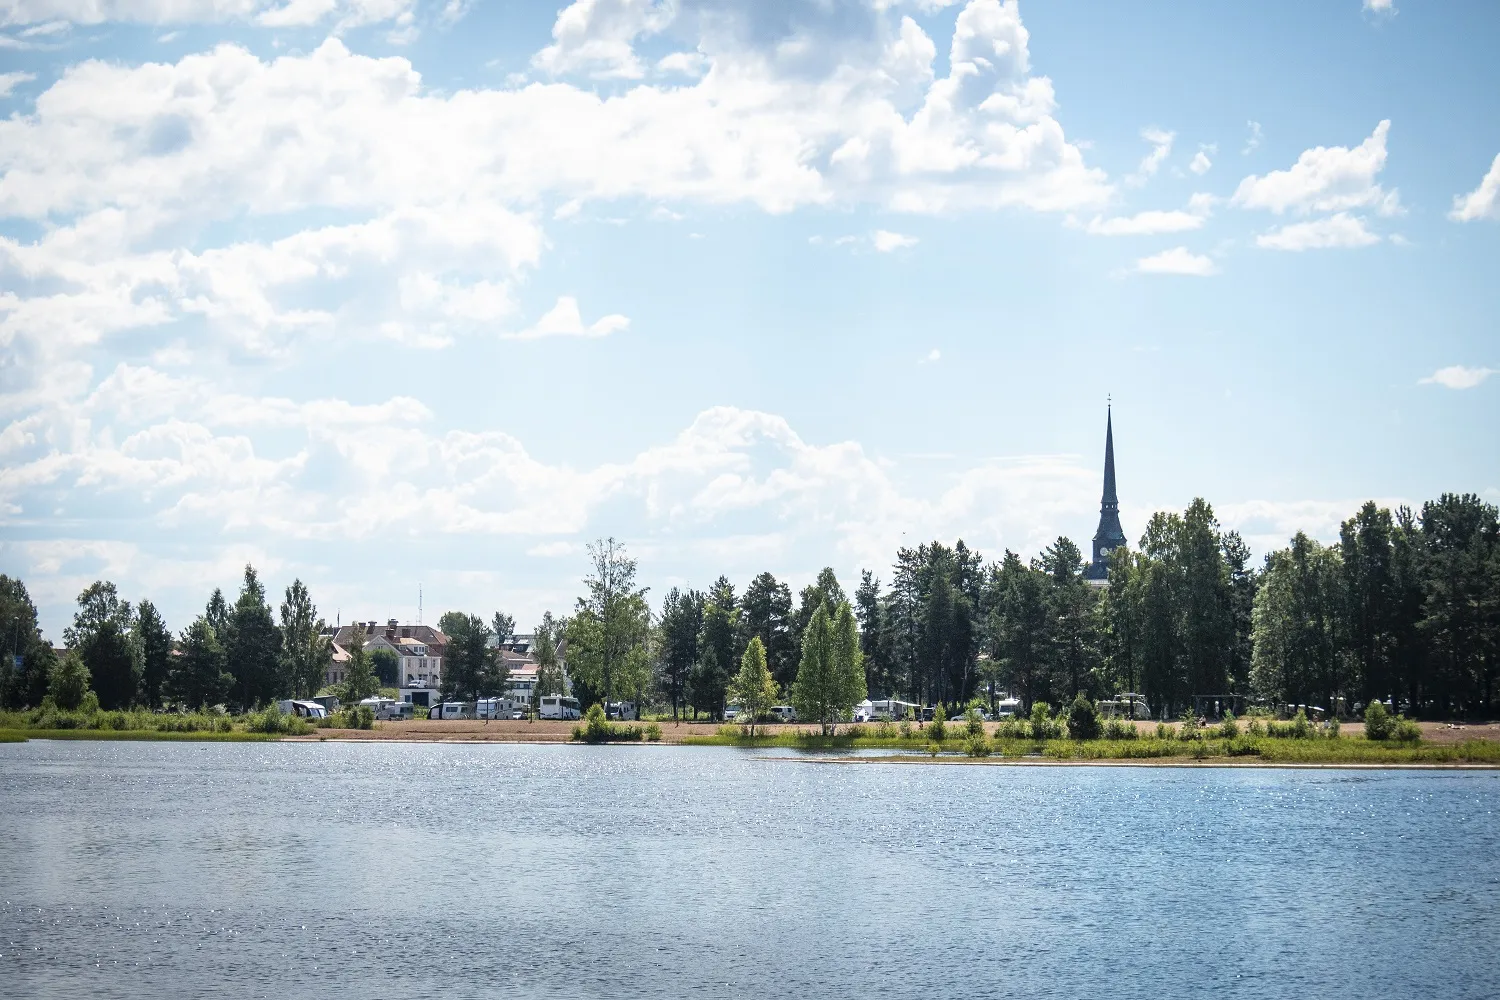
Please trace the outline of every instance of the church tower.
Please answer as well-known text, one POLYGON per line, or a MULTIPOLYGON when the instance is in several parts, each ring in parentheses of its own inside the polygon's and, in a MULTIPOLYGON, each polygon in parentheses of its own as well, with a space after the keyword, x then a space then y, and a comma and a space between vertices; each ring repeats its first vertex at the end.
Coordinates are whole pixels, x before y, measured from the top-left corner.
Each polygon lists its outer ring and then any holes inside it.
POLYGON ((1108 569, 1107 556, 1110 551, 1128 543, 1119 521, 1112 433, 1112 406, 1107 412, 1106 440, 1103 489, 1099 523, 1093 541, 1092 560, 1084 573, 1084 578, 1102 585, 1107 582, 1108 569))

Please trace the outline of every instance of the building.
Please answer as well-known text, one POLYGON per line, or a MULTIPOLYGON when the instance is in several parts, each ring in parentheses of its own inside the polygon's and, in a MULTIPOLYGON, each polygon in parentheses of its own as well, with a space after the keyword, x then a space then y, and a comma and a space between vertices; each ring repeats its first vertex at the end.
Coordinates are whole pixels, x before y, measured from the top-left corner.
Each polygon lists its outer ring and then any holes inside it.
POLYGON ((336 671, 346 674, 348 667, 348 649, 356 630, 363 632, 365 653, 368 657, 378 649, 387 649, 397 657, 399 686, 403 688, 436 689, 441 687, 442 667, 448 641, 446 635, 433 626, 402 624, 391 618, 383 628, 374 621, 356 623, 338 628, 332 635, 335 651, 344 651, 343 661, 330 667, 330 677, 336 671))
POLYGON ((1119 520, 1112 432, 1112 407, 1107 409, 1107 422, 1103 488, 1099 524, 1093 539, 1092 559, 1084 572, 1084 578, 1092 584, 1099 586, 1108 585, 1108 554, 1128 544, 1119 520))

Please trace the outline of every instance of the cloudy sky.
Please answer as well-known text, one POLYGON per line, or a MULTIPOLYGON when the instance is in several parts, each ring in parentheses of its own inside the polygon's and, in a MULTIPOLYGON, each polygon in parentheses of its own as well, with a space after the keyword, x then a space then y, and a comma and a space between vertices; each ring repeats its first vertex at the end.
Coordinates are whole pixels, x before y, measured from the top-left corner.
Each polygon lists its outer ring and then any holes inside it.
POLYGON ((512 610, 524 624, 572 604, 591 537, 625 539, 652 591, 771 570, 800 586, 828 563, 849 583, 863 566, 887 573, 897 546, 933 538, 1031 555, 1061 532, 1086 544, 1097 515, 1106 398, 1114 397, 1123 524, 1134 539, 1151 512, 1203 496, 1262 553, 1300 528, 1327 539, 1362 499, 1413 503, 1451 489, 1500 498, 1500 61, 1500 7, 1491 0, 1351 0, 1134 4, 1042 0, 233 0, 0 0, 0 571, 25 578, 55 639, 80 588, 100 575, 159 603, 175 630, 253 560, 275 593, 300 575, 327 617, 416 619, 419 583, 429 622, 445 609, 512 610))

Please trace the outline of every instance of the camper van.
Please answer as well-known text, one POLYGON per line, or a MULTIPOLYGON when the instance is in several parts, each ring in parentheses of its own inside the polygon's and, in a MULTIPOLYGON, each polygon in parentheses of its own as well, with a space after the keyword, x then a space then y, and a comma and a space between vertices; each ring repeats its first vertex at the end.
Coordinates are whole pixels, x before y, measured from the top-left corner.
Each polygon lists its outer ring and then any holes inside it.
POLYGON ((626 701, 620 702, 609 702, 606 707, 607 717, 612 720, 627 721, 637 720, 639 716, 638 709, 634 703, 626 701))
POLYGON ((541 719, 577 720, 581 718, 579 704, 576 698, 558 695, 549 695, 541 697, 539 715, 541 719))
POLYGON ((445 720, 467 719, 473 717, 472 707, 469 703, 461 702, 443 702, 440 707, 438 718, 445 720))
POLYGON ((790 705, 778 705, 772 707, 770 711, 778 722, 787 723, 793 723, 797 721, 797 714, 794 707, 790 705))
POLYGON ((377 710, 376 719, 384 721, 407 721, 414 718, 414 706, 409 702, 398 702, 390 701, 377 710))
POLYGON ((506 697, 492 697, 478 700, 475 704, 475 718, 482 720, 513 720, 522 707, 521 703, 506 697))
POLYGON ((278 708, 282 715, 294 715, 301 718, 312 719, 328 718, 329 712, 322 705, 316 702, 303 700, 283 700, 278 703, 278 708))

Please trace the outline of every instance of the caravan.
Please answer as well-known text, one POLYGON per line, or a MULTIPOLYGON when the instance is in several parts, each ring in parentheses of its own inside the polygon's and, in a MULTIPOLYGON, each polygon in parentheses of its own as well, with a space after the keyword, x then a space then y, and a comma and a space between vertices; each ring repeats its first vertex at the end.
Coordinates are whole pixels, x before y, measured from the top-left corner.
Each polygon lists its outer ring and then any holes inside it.
POLYGON ((577 720, 581 718, 581 713, 578 700, 572 697, 559 695, 547 695, 540 699, 539 718, 544 719, 577 720))
POLYGON ((524 704, 507 697, 491 697, 478 700, 475 704, 475 718, 488 721, 493 720, 510 720, 523 717, 524 704))

